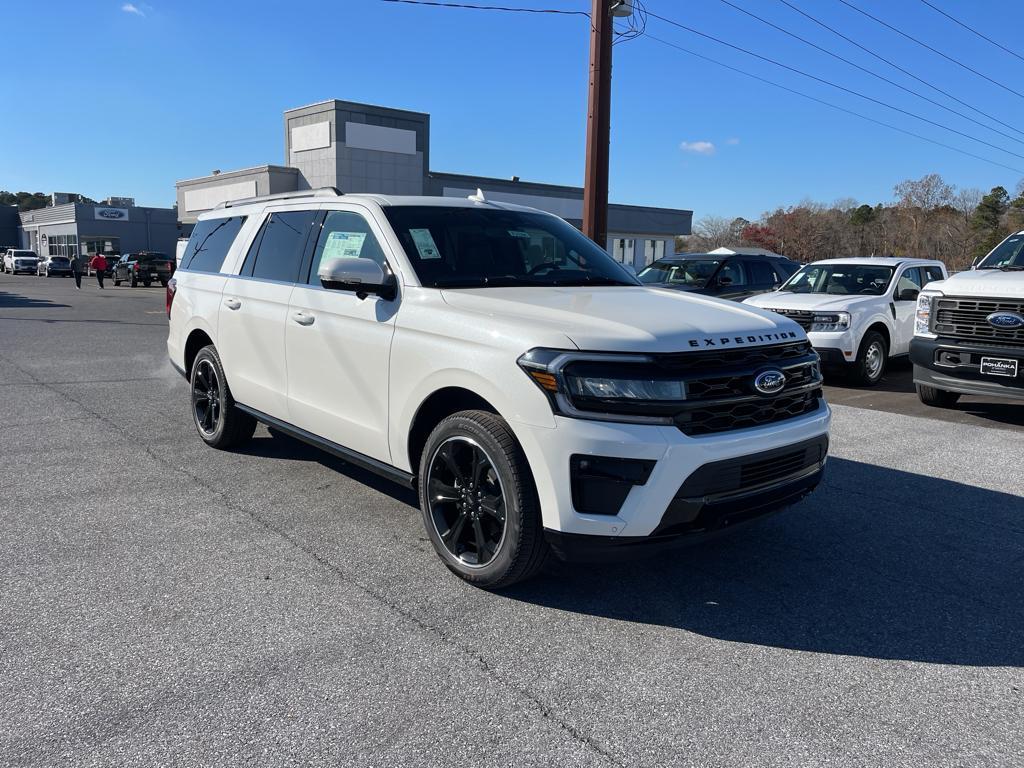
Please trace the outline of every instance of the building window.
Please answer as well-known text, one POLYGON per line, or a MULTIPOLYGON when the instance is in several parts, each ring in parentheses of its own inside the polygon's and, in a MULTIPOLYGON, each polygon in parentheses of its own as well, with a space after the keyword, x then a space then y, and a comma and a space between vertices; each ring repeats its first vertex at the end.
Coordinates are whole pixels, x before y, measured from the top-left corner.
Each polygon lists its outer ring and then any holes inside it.
POLYGON ((107 256, 115 254, 120 254, 120 241, 118 237, 97 239, 93 238, 83 238, 81 243, 82 255, 92 256, 98 253, 102 253, 107 256))
POLYGON ((634 251, 634 239, 617 238, 613 242, 613 258, 620 263, 633 265, 634 251))

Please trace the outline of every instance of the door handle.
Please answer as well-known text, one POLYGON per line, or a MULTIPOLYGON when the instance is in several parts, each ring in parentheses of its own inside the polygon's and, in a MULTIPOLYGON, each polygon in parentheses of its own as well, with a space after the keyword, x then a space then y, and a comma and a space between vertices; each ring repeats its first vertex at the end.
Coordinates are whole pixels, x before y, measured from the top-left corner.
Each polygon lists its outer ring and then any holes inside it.
POLYGON ((224 301, 225 306, 232 310, 238 310, 241 306, 241 302, 238 300, 233 298, 229 298, 224 301))
POLYGON ((313 324, 315 320, 315 316, 300 311, 293 313, 293 319, 299 324, 305 326, 309 326, 313 324))

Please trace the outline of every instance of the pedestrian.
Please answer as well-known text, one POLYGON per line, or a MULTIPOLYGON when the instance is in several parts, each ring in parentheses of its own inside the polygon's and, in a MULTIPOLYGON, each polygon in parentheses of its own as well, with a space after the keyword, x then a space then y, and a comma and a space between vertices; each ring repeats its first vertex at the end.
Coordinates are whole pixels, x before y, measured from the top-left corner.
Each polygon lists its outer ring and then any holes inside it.
POLYGON ((71 258, 71 267, 76 286, 76 289, 81 290, 82 267, 81 256, 76 256, 71 258))
POLYGON ((104 274, 107 268, 107 261, 101 252, 97 252, 89 262, 90 267, 95 270, 98 283, 100 289, 104 289, 104 274))

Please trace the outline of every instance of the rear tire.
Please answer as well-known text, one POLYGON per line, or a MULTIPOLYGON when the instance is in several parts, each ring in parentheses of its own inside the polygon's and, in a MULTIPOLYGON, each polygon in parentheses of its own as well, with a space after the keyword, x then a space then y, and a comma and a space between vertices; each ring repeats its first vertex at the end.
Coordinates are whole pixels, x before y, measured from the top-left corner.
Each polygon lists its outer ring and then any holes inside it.
POLYGON ((939 389, 928 385, 916 384, 916 391, 921 402, 929 406, 943 408, 952 408, 959 400, 962 394, 939 389))
POLYGON ((449 569, 467 582, 486 589, 499 589, 532 577, 544 566, 550 551, 545 540, 535 485, 525 455, 505 421, 494 413, 471 410, 454 414, 438 424, 428 438, 421 457, 419 471, 419 496, 425 527, 435 550, 449 569))
POLYGON ((863 339, 856 360, 853 366, 853 378, 859 384, 866 386, 873 386, 879 383, 884 375, 888 357, 888 346, 883 335, 876 331, 869 331, 863 339))
POLYGON ((190 378, 192 415, 194 423, 201 438, 213 448, 226 449, 242 444, 253 436, 257 423, 253 417, 238 409, 231 395, 219 356, 213 345, 208 345, 199 351, 193 363, 190 378))

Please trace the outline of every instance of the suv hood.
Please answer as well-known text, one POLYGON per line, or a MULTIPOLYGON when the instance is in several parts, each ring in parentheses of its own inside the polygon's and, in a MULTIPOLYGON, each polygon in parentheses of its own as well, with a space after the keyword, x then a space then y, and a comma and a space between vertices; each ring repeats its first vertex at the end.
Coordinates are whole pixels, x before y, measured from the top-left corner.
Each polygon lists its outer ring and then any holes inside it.
POLYGON ((806 338, 803 330, 794 322, 775 314, 738 303, 674 290, 627 286, 623 287, 543 287, 442 290, 443 300, 455 309, 513 323, 520 330, 533 328, 545 334, 555 331, 563 333, 581 350, 596 351, 676 352, 697 349, 746 347, 806 338))
POLYGON ((976 296, 1024 299, 1024 271, 975 270, 958 273, 944 280, 930 283, 926 286, 926 291, 937 290, 952 296, 976 296))
POLYGON ((804 293, 798 293, 786 291, 777 291, 751 297, 745 300, 745 304, 776 309, 807 310, 838 311, 847 309, 858 304, 867 303, 886 299, 886 294, 878 295, 804 293))

